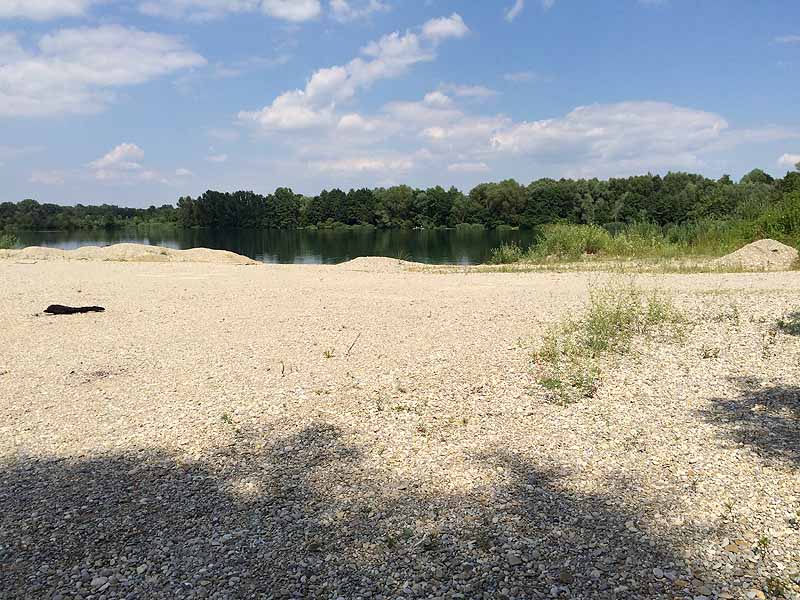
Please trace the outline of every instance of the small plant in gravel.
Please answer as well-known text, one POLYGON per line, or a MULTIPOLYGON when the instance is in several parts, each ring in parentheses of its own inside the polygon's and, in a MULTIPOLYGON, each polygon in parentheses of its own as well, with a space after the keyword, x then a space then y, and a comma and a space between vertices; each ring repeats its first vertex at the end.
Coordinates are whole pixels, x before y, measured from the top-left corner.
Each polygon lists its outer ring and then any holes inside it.
POLYGON ((583 317, 556 325, 549 332, 535 358, 541 370, 539 384, 547 390, 558 403, 566 404, 594 396, 599 386, 601 372, 598 363, 607 354, 628 354, 635 338, 649 337, 660 331, 669 330, 674 337, 680 334, 679 326, 686 321, 669 299, 657 291, 645 292, 634 286, 610 286, 591 292, 589 305, 583 317))
POLYGON ((785 598, 787 591, 787 585, 780 579, 776 577, 769 577, 766 582, 765 590, 769 598, 785 598))
POLYGON ((716 314, 713 318, 714 321, 720 323, 726 321, 734 325, 739 325, 741 318, 740 311, 738 307, 735 303, 731 303, 727 308, 716 314))
POLYGON ((778 330, 785 334, 796 336, 800 336, 800 310, 789 315, 784 319, 779 319, 776 324, 778 330))
POLYGON ((335 349, 326 349, 323 353, 324 358, 327 359, 332 359, 335 355, 335 349))
POLYGON ((706 346, 704 345, 701 350, 701 355, 703 359, 715 359, 720 357, 721 352, 719 348, 706 346))
POLYGON ((222 414, 221 418, 222 422, 228 425, 233 425, 234 422, 232 416, 227 412, 226 412, 222 414))

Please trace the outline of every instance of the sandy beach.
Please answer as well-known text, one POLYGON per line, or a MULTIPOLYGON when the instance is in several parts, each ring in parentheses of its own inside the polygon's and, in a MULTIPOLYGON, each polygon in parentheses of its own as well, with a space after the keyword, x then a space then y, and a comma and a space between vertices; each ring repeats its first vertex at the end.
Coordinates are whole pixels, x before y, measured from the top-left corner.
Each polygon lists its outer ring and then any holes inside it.
POLYGON ((597 397, 567 406, 554 405, 538 382, 532 356, 550 325, 582 310, 590 289, 626 277, 600 273, 477 273, 467 269, 432 273, 387 259, 363 259, 337 266, 301 266, 0 260, 0 598, 735 598, 800 597, 800 334, 775 325, 800 310, 800 272, 638 276, 637 286, 662 289, 690 319, 688 334, 678 343, 645 343, 606 367, 597 397), (71 316, 39 314, 53 304, 104 306, 105 313, 71 316))

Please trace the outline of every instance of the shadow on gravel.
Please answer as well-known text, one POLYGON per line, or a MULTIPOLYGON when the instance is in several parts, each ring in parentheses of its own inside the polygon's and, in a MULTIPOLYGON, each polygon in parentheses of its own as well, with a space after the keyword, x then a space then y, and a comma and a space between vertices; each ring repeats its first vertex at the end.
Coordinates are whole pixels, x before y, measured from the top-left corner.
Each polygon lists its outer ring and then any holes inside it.
POLYGON ((616 498, 576 494, 561 489, 558 471, 542 471, 515 457, 499 454, 484 457, 480 465, 498 476, 493 486, 463 494, 435 495, 415 481, 391 481, 365 467, 361 455, 337 429, 322 424, 282 438, 265 432, 240 433, 227 447, 190 465, 164 453, 134 452, 100 458, 60 460, 25 459, 0 465, 0 597, 11 598, 95 597, 158 598, 363 598, 367 597, 530 598, 562 596, 580 598, 663 598, 687 595, 684 570, 676 549, 680 531, 670 540, 651 541, 616 498))
POLYGON ((739 379, 740 393, 736 398, 721 398, 713 399, 713 408, 702 413, 703 418, 722 426, 728 435, 738 443, 746 444, 764 458, 785 461, 795 466, 800 466, 800 386, 777 386, 763 387, 749 379, 739 379))

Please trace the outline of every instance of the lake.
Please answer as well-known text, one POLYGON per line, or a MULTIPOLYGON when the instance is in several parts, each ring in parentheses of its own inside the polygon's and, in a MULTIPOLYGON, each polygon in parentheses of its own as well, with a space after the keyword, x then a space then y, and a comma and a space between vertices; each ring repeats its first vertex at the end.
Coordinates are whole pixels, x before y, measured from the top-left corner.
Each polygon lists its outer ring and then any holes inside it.
POLYGON ((119 243, 135 243, 185 249, 200 247, 227 250, 267 263, 292 264, 335 264, 363 256, 383 256, 430 264, 451 264, 466 265, 486 263, 492 249, 503 243, 516 242, 525 247, 532 243, 534 235, 531 231, 437 230, 326 230, 308 231, 240 230, 185 230, 168 227, 149 227, 140 229, 58 232, 20 232, 16 234, 22 246, 43 246, 70 250, 84 246, 103 246, 119 243))

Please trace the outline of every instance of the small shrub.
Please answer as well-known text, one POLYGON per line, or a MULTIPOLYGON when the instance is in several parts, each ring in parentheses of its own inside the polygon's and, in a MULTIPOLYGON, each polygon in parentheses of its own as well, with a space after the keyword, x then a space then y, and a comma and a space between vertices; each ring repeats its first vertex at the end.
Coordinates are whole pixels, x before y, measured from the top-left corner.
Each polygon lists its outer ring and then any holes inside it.
POLYGON ((540 259, 550 257, 565 259, 577 259, 585 255, 596 255, 609 248, 612 243, 612 236, 600 226, 590 225, 554 224, 543 227, 541 237, 530 250, 529 255, 534 259, 540 259))
POLYGON ((521 262, 524 256, 524 253, 521 247, 515 242, 507 243, 503 243, 499 247, 491 249, 489 264, 508 264, 521 262))
POLYGON ((18 239, 14 235, 10 234, 0 234, 0 249, 9 249, 13 248, 17 245, 18 239))

